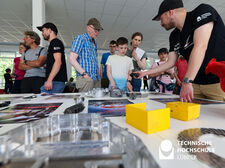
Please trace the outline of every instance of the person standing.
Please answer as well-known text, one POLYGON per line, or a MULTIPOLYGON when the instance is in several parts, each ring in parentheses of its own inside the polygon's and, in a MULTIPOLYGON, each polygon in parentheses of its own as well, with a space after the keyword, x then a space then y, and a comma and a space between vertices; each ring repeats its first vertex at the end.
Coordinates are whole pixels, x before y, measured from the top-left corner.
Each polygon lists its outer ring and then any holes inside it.
MULTIPOLYGON (((21 93, 21 82, 24 77, 24 76, 26 72, 27 71, 21 70, 19 68, 20 58, 22 57, 17 57, 15 58, 14 59, 14 65, 12 73, 11 77, 12 75, 13 79, 14 77, 15 79, 13 84, 12 93, 16 94, 21 93)), ((20 43, 19 48, 19 53, 22 54, 28 49, 26 45, 24 44, 26 43, 20 43)))
POLYGON ((117 41, 113 40, 111 42, 110 40, 109 46, 110 52, 106 53, 105 52, 102 56, 101 63, 100 73, 101 83, 101 87, 104 88, 108 88, 109 86, 109 80, 107 76, 107 70, 106 66, 107 68, 106 64, 107 60, 110 55, 114 55, 115 54, 116 46, 116 42, 117 41))
POLYGON ((36 28, 41 31, 42 31, 43 38, 49 42, 48 52, 47 56, 46 67, 46 79, 47 79, 45 83, 41 88, 41 93, 62 93, 65 87, 65 83, 67 80, 67 72, 66 67, 64 46, 62 42, 62 41, 57 38, 58 29, 57 28, 53 23, 48 22, 36 28))
POLYGON ((44 84, 45 78, 45 69, 44 65, 46 61, 47 52, 46 48, 39 46, 40 42, 40 38, 38 34, 36 32, 32 31, 27 31, 23 34, 25 34, 24 41, 25 45, 29 47, 30 49, 23 53, 20 60, 19 67, 20 70, 26 70, 26 72, 23 79, 21 83, 21 93, 30 93, 39 94, 40 92, 40 87, 44 84))
POLYGON ((144 88, 143 86, 144 91, 146 87, 148 91, 149 90, 148 83, 148 81, 147 76, 144 76, 143 78, 144 88))
POLYGON ((174 66, 179 55, 182 55, 188 62, 188 66, 187 71, 184 78, 182 82, 182 86, 180 94, 180 99, 186 102, 192 102, 194 97, 201 98, 225 101, 225 94, 221 88, 220 84, 219 79, 216 75, 210 74, 206 75, 205 70, 210 60, 214 58, 218 61, 225 61, 224 49, 225 47, 225 27, 222 19, 216 10, 212 6, 205 4, 201 4, 196 8, 190 12, 187 12, 184 7, 182 0, 164 0, 161 4, 159 8, 158 13, 152 20, 161 20, 161 26, 168 30, 175 28, 171 33, 169 38, 170 44, 170 48, 169 59, 165 64, 161 65, 155 69, 150 70, 145 72, 138 72, 140 77, 147 75, 154 76, 155 73, 161 72, 166 70, 174 66))
POLYGON ((86 26, 87 32, 85 33, 77 36, 73 41, 70 54, 69 57, 69 61, 76 70, 77 74, 76 86, 80 93, 81 92, 86 92, 93 89, 93 88, 100 87, 100 81, 99 83, 100 78, 98 64, 97 43, 95 39, 96 39, 99 33, 103 29, 99 21, 95 18, 92 18, 88 20, 87 27, 86 26))
POLYGON ((180 55, 175 65, 175 71, 174 76, 176 79, 176 94, 180 94, 180 91, 182 86, 182 82, 186 73, 188 64, 187 65, 187 61, 184 58, 184 57, 180 55))
MULTIPOLYGON (((159 90, 161 93, 172 94, 173 92, 173 90, 168 90, 167 87, 168 84, 172 83, 172 79, 174 78, 174 70, 172 67, 171 69, 164 72, 159 73, 156 78, 156 80, 159 86, 159 90)), ((160 59, 160 61, 159 62, 155 62, 151 67, 151 69, 153 69, 160 65, 165 63, 167 59, 169 52, 167 48, 162 48, 158 50, 158 55, 160 59)))
MULTIPOLYGON (((126 55, 131 58, 132 58, 133 62, 134 69, 133 72, 134 72, 146 69, 146 62, 147 56, 144 52, 143 54, 140 58, 140 55, 139 57, 136 51, 137 49, 140 45, 143 40, 143 36, 142 33, 138 32, 137 32, 133 34, 131 40, 131 49, 128 49, 126 55)), ((133 91, 136 92, 140 92, 141 84, 142 83, 141 79, 132 78, 131 85, 132 83, 133 91)))
POLYGON ((107 61, 106 63, 107 67, 107 75, 109 79, 111 88, 113 88, 117 87, 121 90, 124 91, 133 92, 132 86, 131 83, 131 78, 130 74, 132 73, 133 67, 132 59, 127 57, 126 54, 125 56, 128 46, 128 41, 125 37, 121 37, 117 39, 117 46, 118 54, 110 56, 107 61))
POLYGON ((11 93, 12 89, 13 81, 12 83, 12 78, 10 72, 11 74, 11 70, 12 69, 8 68, 5 70, 6 72, 4 75, 5 82, 5 86, 4 93, 9 94, 11 93))

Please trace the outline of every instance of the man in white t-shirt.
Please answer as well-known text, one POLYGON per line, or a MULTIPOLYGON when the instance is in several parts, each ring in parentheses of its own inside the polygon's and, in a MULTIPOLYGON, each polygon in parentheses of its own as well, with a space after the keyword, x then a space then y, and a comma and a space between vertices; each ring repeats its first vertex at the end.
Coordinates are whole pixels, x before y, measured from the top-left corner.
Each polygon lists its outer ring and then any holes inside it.
POLYGON ((128 45, 128 41, 125 37, 121 37, 117 39, 117 45, 118 55, 111 55, 108 59, 106 63, 107 67, 107 75, 110 82, 111 87, 117 87, 124 91, 128 91, 132 92, 131 78, 130 73, 131 75, 133 68, 134 70, 132 59, 125 55, 127 50, 128 45))

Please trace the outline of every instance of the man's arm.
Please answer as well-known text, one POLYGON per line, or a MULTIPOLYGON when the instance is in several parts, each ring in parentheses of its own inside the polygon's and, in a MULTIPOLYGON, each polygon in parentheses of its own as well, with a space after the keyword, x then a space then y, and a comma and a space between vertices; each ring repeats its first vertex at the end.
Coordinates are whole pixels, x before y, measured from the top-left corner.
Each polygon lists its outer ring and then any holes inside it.
POLYGON ((127 85, 127 89, 129 92, 133 92, 133 88, 130 82, 132 79, 133 78, 129 75, 132 73, 132 70, 129 70, 128 73, 128 78, 127 85))
POLYGON ((152 78, 153 77, 157 76, 163 72, 164 72, 173 67, 175 64, 178 57, 177 53, 173 51, 174 52, 171 52, 169 53, 167 62, 156 67, 147 71, 141 72, 142 71, 137 72, 135 72, 139 74, 139 78, 138 76, 139 79, 142 78, 147 75, 152 78))
MULTIPOLYGON (((207 50, 208 44, 211 34, 214 24, 215 23, 211 22, 201 26, 194 31, 194 36, 193 38, 194 46, 191 52, 188 64, 187 73, 186 71, 185 77, 190 79, 193 80, 194 80, 201 66, 204 59, 206 50, 207 50)), ((185 101, 191 102, 193 98, 193 88, 191 83, 185 84, 187 83, 183 83, 180 95, 181 99, 182 99, 185 101)))
POLYGON ((61 55, 62 57, 61 53, 55 53, 53 54, 55 61, 52 67, 51 71, 47 80, 44 86, 45 88, 45 90, 51 90, 52 88, 52 82, 54 78, 58 73, 60 69, 62 63, 61 60, 61 55))
MULTIPOLYGON (((77 71, 81 74, 86 71, 80 66, 81 65, 77 62, 78 54, 74 52, 70 52, 69 59, 70 64, 71 64, 76 70, 77 71)), ((87 74, 83 77, 86 78, 90 76, 87 74)))
POLYGON ((39 56, 37 60, 33 60, 33 61, 26 60, 26 65, 33 67, 40 67, 45 64, 47 57, 45 56, 41 56, 43 55, 39 56))
POLYGON ((20 59, 20 62, 18 68, 21 70, 28 70, 32 68, 32 67, 25 64, 23 59, 20 59))
POLYGON ((102 78, 103 77, 104 65, 105 64, 101 64, 100 69, 100 78, 102 78))
POLYGON ((116 86, 112 76, 111 67, 111 65, 107 65, 107 75, 111 85, 111 87, 115 87, 116 86))

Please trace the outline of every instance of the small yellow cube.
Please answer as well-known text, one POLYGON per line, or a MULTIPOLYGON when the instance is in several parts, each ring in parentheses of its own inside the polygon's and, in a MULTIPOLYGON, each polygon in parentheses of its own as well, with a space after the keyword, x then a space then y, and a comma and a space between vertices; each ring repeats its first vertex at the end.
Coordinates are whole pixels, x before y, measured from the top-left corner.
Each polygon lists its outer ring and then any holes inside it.
POLYGON ((170 125, 170 109, 168 108, 160 109, 158 110, 146 111, 146 103, 141 103, 137 104, 134 104, 126 105, 126 123, 127 123, 138 129, 147 134, 149 134, 169 129, 170 125))
POLYGON ((180 101, 176 102, 172 102, 166 103, 166 107, 169 108, 170 108, 170 116, 173 118, 184 121, 192 120, 198 118, 200 114, 200 104, 189 103, 183 102, 179 102, 180 101))

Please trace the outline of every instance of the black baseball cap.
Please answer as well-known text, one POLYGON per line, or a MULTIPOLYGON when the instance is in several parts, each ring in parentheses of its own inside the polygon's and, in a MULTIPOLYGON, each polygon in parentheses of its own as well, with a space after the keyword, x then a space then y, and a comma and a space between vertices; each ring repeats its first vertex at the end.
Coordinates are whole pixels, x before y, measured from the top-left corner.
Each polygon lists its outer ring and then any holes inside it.
POLYGON ((41 31, 42 31, 43 28, 49 28, 53 31, 54 31, 57 36, 58 31, 57 28, 53 23, 48 22, 42 25, 43 26, 38 26, 37 29, 41 31))
POLYGON ((168 11, 171 10, 179 8, 184 7, 183 4, 182 0, 164 0, 161 4, 159 8, 158 13, 152 20, 159 21, 160 19, 160 17, 163 13, 168 11))

